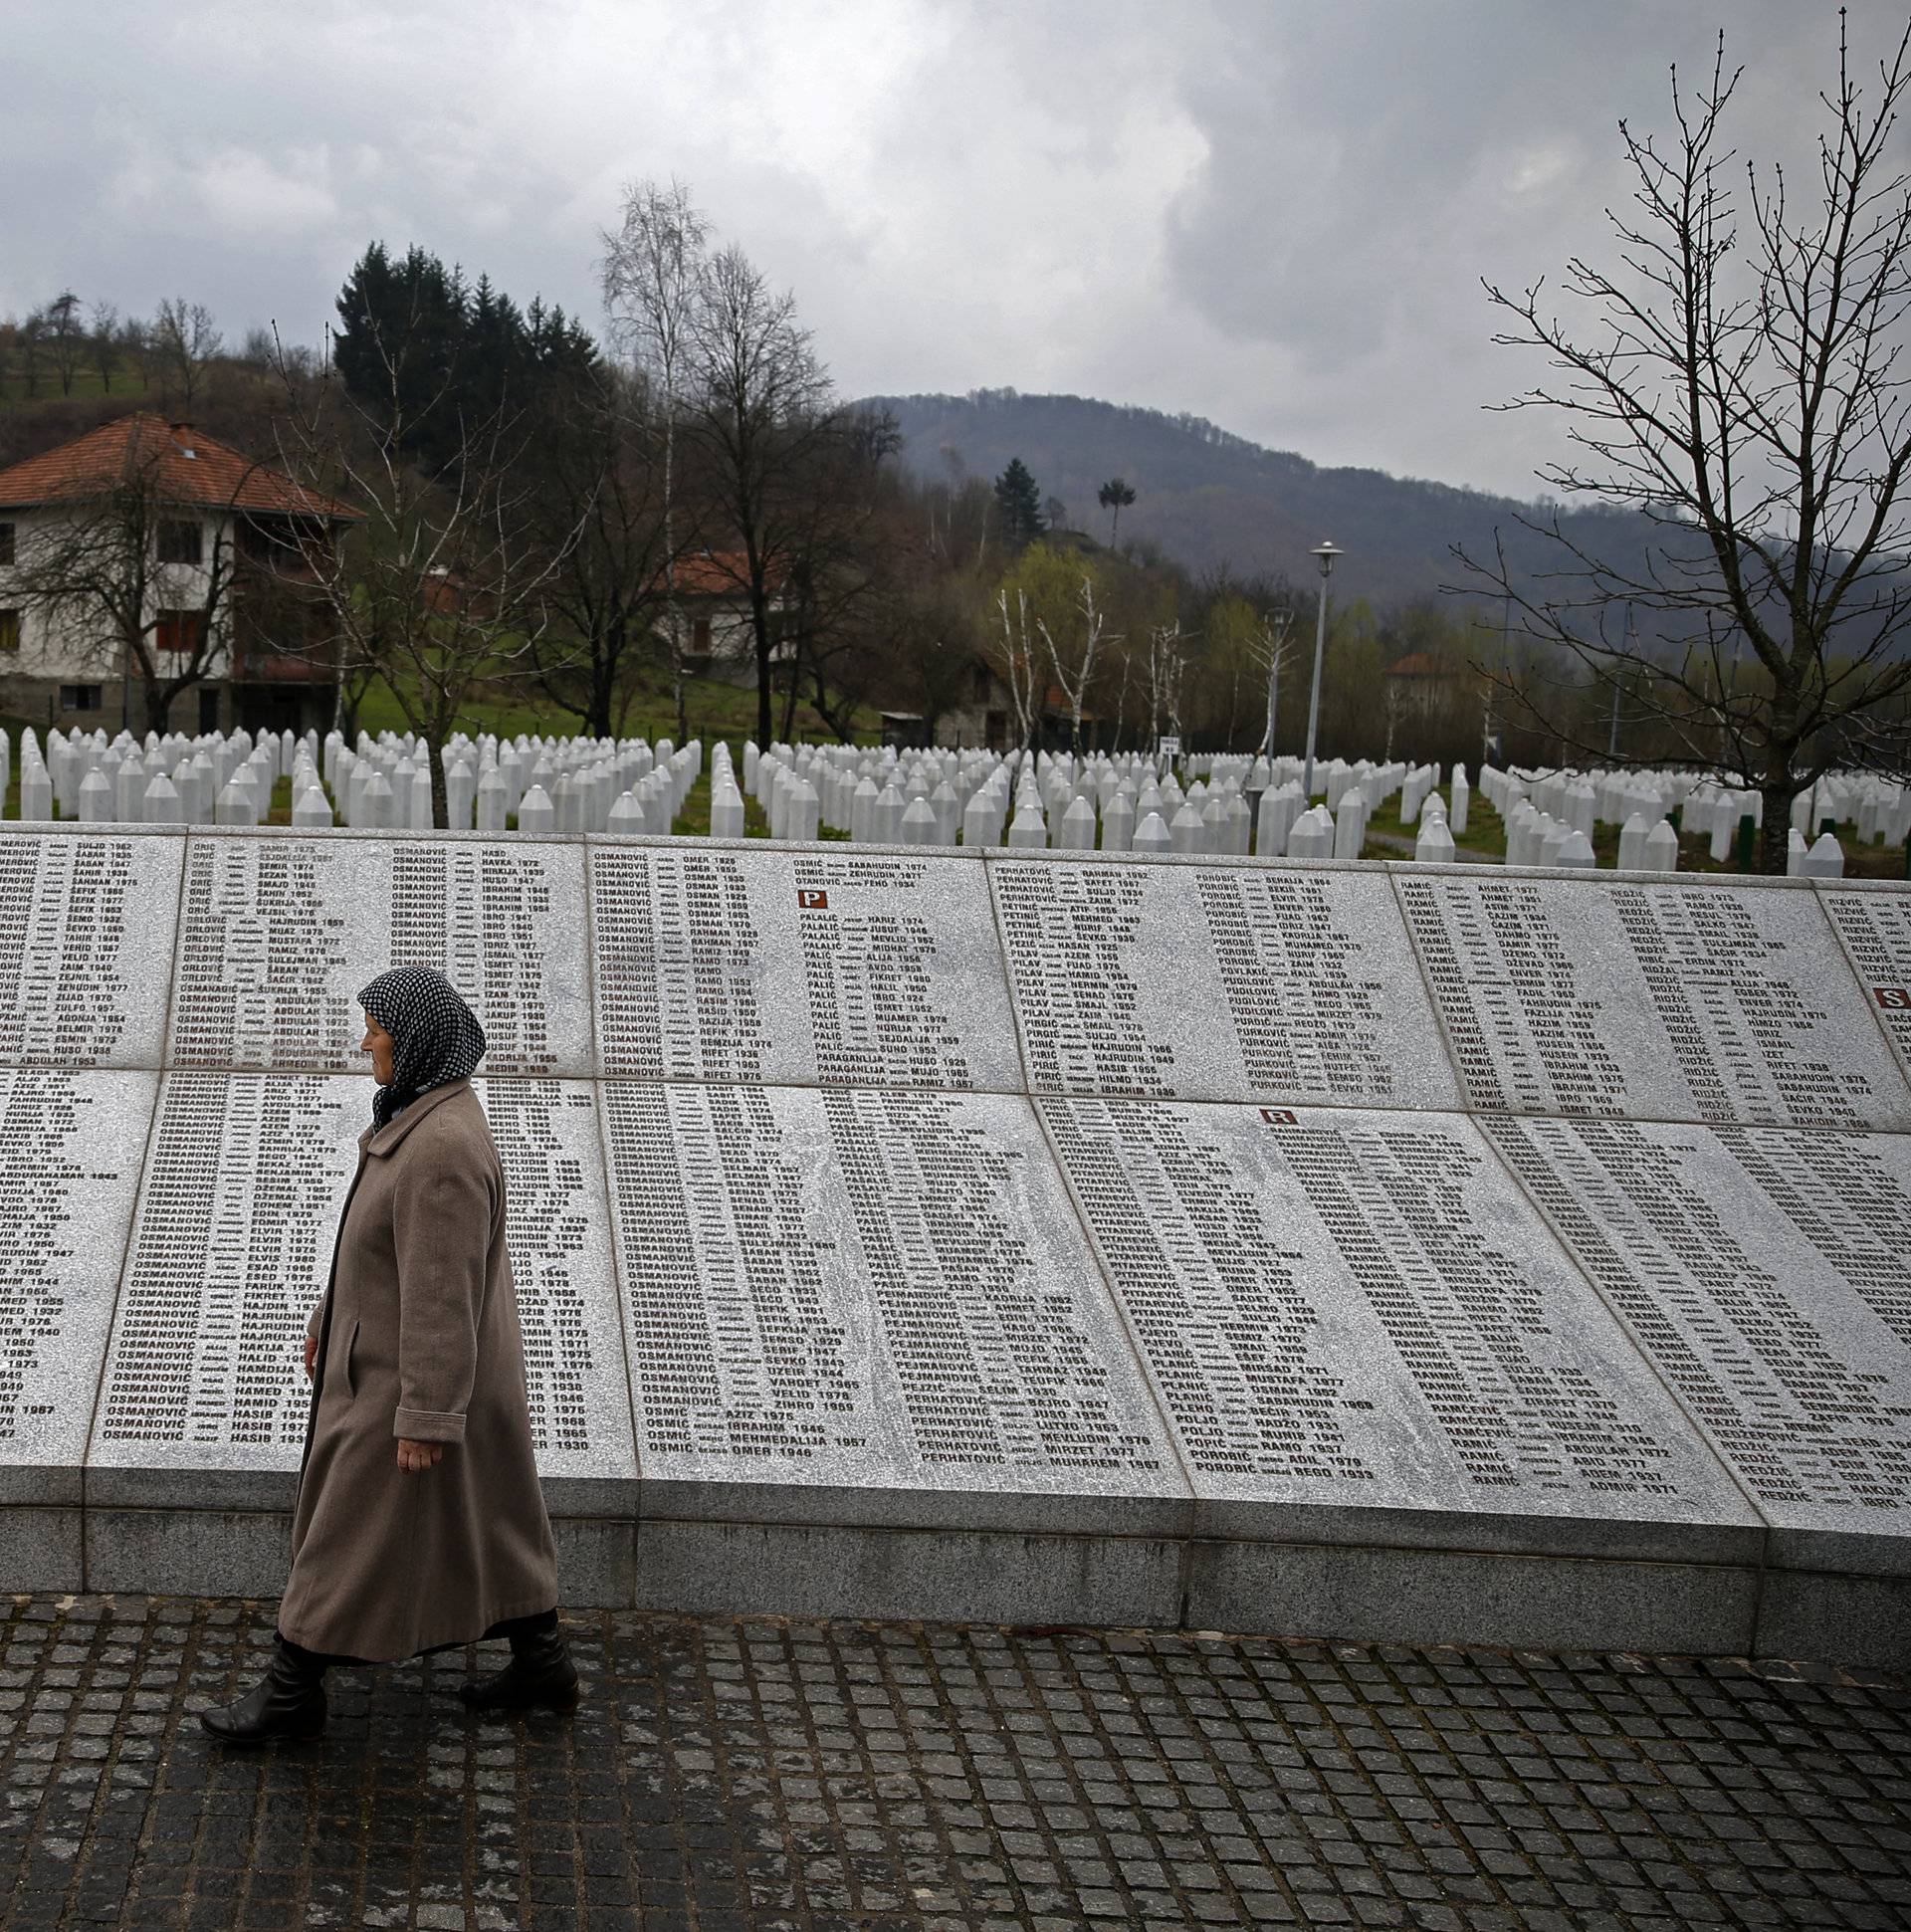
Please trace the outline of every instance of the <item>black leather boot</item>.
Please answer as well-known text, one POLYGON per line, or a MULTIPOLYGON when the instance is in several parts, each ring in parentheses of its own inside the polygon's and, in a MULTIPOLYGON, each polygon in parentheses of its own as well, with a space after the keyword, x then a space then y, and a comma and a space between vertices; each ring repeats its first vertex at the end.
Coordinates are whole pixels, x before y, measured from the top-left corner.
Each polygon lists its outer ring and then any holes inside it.
POLYGON ((548 1628, 510 1631, 512 1659, 502 1670, 463 1683, 459 1694, 474 1712, 485 1713, 546 1708, 556 1711, 573 1710, 579 1699, 579 1677, 568 1655, 567 1644, 552 1614, 548 1628))
POLYGON ((230 1706, 200 1712, 201 1724, 215 1737, 229 1744, 254 1744, 276 1739, 301 1739, 318 1735, 324 1728, 327 1710, 323 1684, 325 1662, 279 1635, 265 1677, 245 1696, 230 1706))

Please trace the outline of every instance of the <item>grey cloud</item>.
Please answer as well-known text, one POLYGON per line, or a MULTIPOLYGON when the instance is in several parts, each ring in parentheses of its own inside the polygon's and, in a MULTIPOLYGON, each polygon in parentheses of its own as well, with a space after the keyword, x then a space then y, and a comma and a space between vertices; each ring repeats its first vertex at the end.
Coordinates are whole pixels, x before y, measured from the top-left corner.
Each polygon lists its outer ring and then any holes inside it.
MULTIPOLYGON (((1665 65, 1708 60, 1712 20, 1657 0, 1566 7, 1523 0, 1384 0, 1337 7, 1278 0, 1020 6, 1007 0, 785 0, 713 14, 644 0, 478 0, 267 10, 179 0, 167 8, 90 5, 78 60, 73 17, 42 7, 9 27, 10 104, 0 134, 9 205, 0 234, 0 313, 23 310, 68 286, 138 312, 177 292, 211 304, 232 335, 272 316, 294 336, 317 338, 346 267, 370 238, 419 242, 526 297, 537 291, 595 322, 593 255, 625 179, 679 173, 718 225, 797 295, 823 356, 847 391, 1015 384, 1189 410, 1311 456, 1519 490, 1547 444, 1540 424, 1481 411, 1520 382, 1518 360, 1491 348, 1480 275, 1521 283, 1599 241, 1600 206, 1619 192, 1614 120, 1664 124, 1665 65)), ((1785 0, 1742 0, 1727 11, 1735 51, 1753 63, 1741 128, 1755 144, 1794 138, 1813 116, 1831 17, 1785 0)), ((1854 37, 1878 46, 1899 10, 1870 0, 1852 10, 1854 37)))

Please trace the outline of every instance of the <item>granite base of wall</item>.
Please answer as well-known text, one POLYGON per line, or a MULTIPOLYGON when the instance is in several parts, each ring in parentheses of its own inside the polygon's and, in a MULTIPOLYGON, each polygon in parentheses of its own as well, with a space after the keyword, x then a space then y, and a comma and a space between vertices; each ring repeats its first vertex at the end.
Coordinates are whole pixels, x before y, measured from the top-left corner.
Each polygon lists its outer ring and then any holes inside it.
POLYGON ((81 1507, 10 1504, 0 1508, 0 1594, 85 1591, 83 1547, 84 1515, 81 1507))
MULTIPOLYGON (((753 1613, 933 1621, 1204 1629, 1239 1634, 1427 1644, 1792 1658, 1911 1670, 1911 1578, 1574 1556, 1132 1536, 567 1516, 551 1516, 564 1604, 573 1609, 633 1609, 692 1614, 753 1613)), ((282 1510, 115 1506, 0 1506, 0 1592, 59 1591, 277 1599, 290 1559, 290 1516, 282 1510)))
POLYGON ((1755 1641, 1757 1655, 1816 1660, 1902 1671, 1911 1670, 1911 1579, 1899 1576, 1861 1576, 1793 1571, 1768 1571, 1763 1580, 1755 1641))
POLYGON ((1187 1627, 1236 1632, 1426 1645, 1450 1643, 1545 1649, 1743 1655, 1753 1650, 1759 1595, 1757 1570, 1742 1567, 1477 1552, 1252 1543, 1199 1543, 1188 1546, 1187 1627))
POLYGON ((696 1613, 771 1613, 952 1622, 1089 1624, 1171 1628, 1179 1622, 1182 1547, 1168 1539, 672 1521, 644 1522, 637 1531, 638 1608, 696 1613))

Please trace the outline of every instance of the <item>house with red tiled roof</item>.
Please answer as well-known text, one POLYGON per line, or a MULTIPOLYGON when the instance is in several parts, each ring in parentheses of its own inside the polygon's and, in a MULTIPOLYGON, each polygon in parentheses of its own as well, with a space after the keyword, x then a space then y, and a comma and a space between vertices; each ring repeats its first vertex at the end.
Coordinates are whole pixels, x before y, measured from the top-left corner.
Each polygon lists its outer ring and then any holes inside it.
POLYGON ((165 724, 173 730, 322 728, 331 722, 338 676, 332 637, 312 563, 360 513, 187 424, 133 411, 55 449, 0 470, 0 710, 52 725, 148 729, 147 689, 177 686, 165 724))
MULTIPOLYGON (((742 552, 704 548, 689 551, 677 561, 674 576, 675 619, 666 611, 658 626, 667 632, 676 622, 686 671, 694 675, 709 676, 747 686, 755 682, 755 636, 749 593, 748 563, 742 552)), ((772 569, 769 581, 773 671, 794 657, 782 634, 786 610, 783 572, 772 569)))

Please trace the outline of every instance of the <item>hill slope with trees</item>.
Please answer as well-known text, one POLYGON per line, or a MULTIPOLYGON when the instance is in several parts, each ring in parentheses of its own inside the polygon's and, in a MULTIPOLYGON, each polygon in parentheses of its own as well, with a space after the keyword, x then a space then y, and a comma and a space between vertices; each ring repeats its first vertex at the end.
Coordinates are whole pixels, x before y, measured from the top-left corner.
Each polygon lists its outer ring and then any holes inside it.
MULTIPOLYGON (((1322 467, 1293 452, 1268 450, 1202 419, 1068 395, 1028 395, 1000 388, 953 395, 870 396, 865 404, 891 413, 903 438, 903 461, 925 481, 943 482, 953 475, 993 478, 1017 457, 1028 466, 1044 499, 1061 499, 1069 526, 1110 541, 1116 506, 1102 507, 1099 493, 1114 478, 1134 489, 1135 500, 1119 508, 1119 537, 1162 552, 1198 575, 1226 568, 1243 575, 1312 576, 1307 551, 1328 536, 1349 551, 1346 573, 1350 587, 1382 608, 1431 594, 1458 575, 1450 544, 1491 552, 1496 526, 1516 556, 1540 553, 1515 520, 1534 506, 1481 492, 1365 469, 1322 467)), ((1601 531, 1644 520, 1582 510, 1565 520, 1601 531)))

